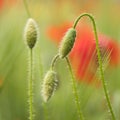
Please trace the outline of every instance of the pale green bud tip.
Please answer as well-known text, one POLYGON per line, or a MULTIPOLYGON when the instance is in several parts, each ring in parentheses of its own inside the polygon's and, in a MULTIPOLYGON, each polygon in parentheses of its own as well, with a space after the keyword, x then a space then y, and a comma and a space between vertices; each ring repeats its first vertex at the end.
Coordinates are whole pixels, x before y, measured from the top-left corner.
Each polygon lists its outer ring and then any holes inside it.
POLYGON ((32 49, 34 47, 38 37, 38 29, 37 24, 34 19, 30 18, 29 18, 26 24, 24 33, 25 41, 26 41, 29 48, 32 49))
POLYGON ((61 42, 59 49, 59 54, 60 58, 63 58, 67 56, 73 47, 75 40, 76 34, 76 30, 74 28, 70 28, 66 33, 61 42))
POLYGON ((56 77, 56 73, 52 70, 49 70, 46 74, 43 80, 42 89, 41 91, 42 95, 44 101, 47 102, 53 94, 57 87, 58 83, 58 81, 56 77))

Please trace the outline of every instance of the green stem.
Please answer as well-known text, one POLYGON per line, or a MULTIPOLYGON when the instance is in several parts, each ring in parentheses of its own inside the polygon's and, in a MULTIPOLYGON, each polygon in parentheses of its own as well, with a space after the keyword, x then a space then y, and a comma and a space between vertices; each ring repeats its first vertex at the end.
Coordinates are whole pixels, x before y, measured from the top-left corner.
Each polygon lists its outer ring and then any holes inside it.
POLYGON ((59 54, 58 54, 56 55, 55 55, 51 63, 51 69, 54 69, 55 64, 58 58, 59 58, 59 54))
MULTIPOLYGON (((33 114, 33 70, 32 72, 33 68, 33 52, 31 48, 30 51, 30 64, 29 62, 30 67, 29 80, 28 87, 28 91, 29 99, 28 97, 29 101, 28 99, 29 103, 29 120, 33 120, 34 119, 33 114)), ((27 1, 25 0, 23 0, 24 5, 28 16, 30 19, 31 15, 28 8, 27 1)))
POLYGON ((40 74, 42 80, 43 78, 43 73, 44 69, 43 71, 43 65, 41 57, 41 52, 39 48, 39 62, 40 74))
MULTIPOLYGON (((48 117, 49 119, 48 109, 48 105, 47 107, 46 103, 42 102, 43 112, 44 120, 49 120, 48 117)), ((40 75, 41 77, 39 78, 43 79, 43 66, 41 58, 41 52, 39 48, 39 61, 40 71, 40 75)))
POLYGON ((49 111, 48 108, 47 103, 42 102, 44 103, 42 103, 44 110, 44 120, 49 120, 50 118, 48 111, 49 111))
POLYGON ((31 48, 30 51, 30 67, 29 80, 29 84, 28 88, 29 92, 28 90, 29 98, 29 119, 32 120, 33 120, 33 75, 32 77, 33 71, 32 72, 33 66, 33 62, 32 64, 33 60, 33 53, 31 48))
MULTIPOLYGON (((42 106, 43 104, 44 112, 44 118, 45 120, 49 120, 50 118, 48 114, 48 108, 47 103, 43 103, 42 106)), ((52 60, 50 68, 52 71, 54 69, 55 65, 56 62, 59 57, 58 53, 57 56, 56 54, 52 60)))
POLYGON ((31 16, 30 12, 28 8, 27 1, 25 0, 23 0, 24 5, 27 13, 28 17, 32 17, 31 16))
POLYGON ((73 28, 76 28, 76 26, 80 19, 85 16, 89 17, 93 24, 94 34, 95 34, 96 46, 97 53, 98 59, 100 70, 101 77, 104 91, 108 105, 110 112, 112 116, 113 120, 116 120, 112 107, 112 105, 111 105, 107 90, 106 83, 105 82, 103 70, 102 65, 102 60, 100 51, 99 47, 98 36, 97 32, 96 25, 94 18, 92 17, 93 16, 87 13, 83 13, 85 14, 80 15, 76 20, 74 23, 73 28))
POLYGON ((66 61, 68 65, 69 70, 71 75, 72 81, 73 91, 75 98, 75 100, 77 107, 79 118, 81 120, 85 119, 84 118, 82 114, 80 104, 78 95, 77 90, 77 88, 75 82, 75 78, 72 71, 71 65, 68 58, 66 56, 66 61))

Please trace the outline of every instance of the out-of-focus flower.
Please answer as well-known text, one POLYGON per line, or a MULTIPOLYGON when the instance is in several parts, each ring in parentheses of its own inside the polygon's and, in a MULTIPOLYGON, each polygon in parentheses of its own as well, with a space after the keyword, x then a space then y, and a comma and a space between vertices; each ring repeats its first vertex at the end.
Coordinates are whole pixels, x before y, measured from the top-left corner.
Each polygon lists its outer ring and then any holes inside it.
MULTIPOLYGON (((70 59, 73 67, 75 71, 76 77, 79 81, 84 81, 88 83, 90 83, 100 78, 98 76, 97 74, 99 66, 98 61, 96 50, 96 45, 94 35, 92 28, 86 25, 78 25, 76 29, 77 30, 77 34, 75 43, 73 48, 70 54, 70 59)), ((120 49, 118 43, 116 42, 112 39, 102 34, 99 34, 99 43, 101 54, 102 59, 103 63, 103 69, 105 69, 107 65, 109 66, 113 66, 118 65, 120 56, 120 49)), ((48 29, 48 35, 51 39, 57 43, 59 43, 65 33, 65 31, 73 25, 70 23, 66 24, 66 23, 60 26, 52 26, 52 27, 48 29)))
POLYGON ((21 1, 19 0, 0 0, 0 13, 3 8, 6 8, 7 5, 7 8, 12 8, 16 6, 18 3, 20 7, 20 5, 21 1))
POLYGON ((0 10, 1 10, 3 6, 3 2, 5 1, 1 0, 0 1, 0 10))
POLYGON ((51 39, 52 40, 56 43, 59 44, 59 43, 67 30, 69 28, 72 26, 72 23, 67 22, 58 26, 50 26, 47 30, 47 34, 51 39))

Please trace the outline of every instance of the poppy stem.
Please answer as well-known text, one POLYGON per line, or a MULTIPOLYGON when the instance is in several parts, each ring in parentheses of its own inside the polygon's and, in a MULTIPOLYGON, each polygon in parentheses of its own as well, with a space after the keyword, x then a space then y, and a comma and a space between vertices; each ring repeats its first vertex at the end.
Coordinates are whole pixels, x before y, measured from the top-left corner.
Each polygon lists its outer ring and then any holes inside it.
POLYGON ((96 26, 95 20, 94 20, 93 16, 87 13, 83 13, 85 14, 80 15, 76 20, 74 23, 73 28, 76 28, 76 26, 80 19, 85 16, 90 18, 91 22, 92 21, 95 37, 96 43, 96 47, 98 59, 100 70, 101 77, 104 91, 107 102, 111 115, 113 119, 114 120, 116 120, 112 107, 109 97, 108 92, 106 91, 108 91, 106 86, 106 82, 105 82, 103 70, 102 65, 102 61, 99 45, 98 36, 96 26))
MULTIPOLYGON (((43 66, 41 58, 41 52, 39 48, 39 63, 40 77, 41 81, 43 78, 43 66)), ((46 103, 42 102, 42 103, 43 110, 44 120, 48 120, 48 109, 46 103)))
MULTIPOLYGON (((49 120, 48 109, 47 104, 46 103, 42 103, 42 105, 44 109, 44 118, 45 120, 49 120)), ((56 54, 52 60, 50 69, 52 69, 53 70, 55 66, 55 64, 57 60, 59 57, 58 53, 57 56, 56 54)), ((43 75, 42 74, 42 76, 43 76, 43 75)))
POLYGON ((32 71, 33 67, 33 52, 31 48, 30 51, 30 60, 29 67, 30 71, 29 76, 28 88, 29 102, 29 119, 32 120, 33 120, 33 69, 32 71))
POLYGON ((59 57, 59 54, 55 55, 51 63, 51 69, 53 70, 56 62, 59 57))
MULTIPOLYGON (((42 103, 43 110, 44 120, 49 120, 49 115, 48 110, 49 112, 47 104, 43 102, 42 103)), ((43 66, 41 58, 41 52, 39 48, 39 64, 40 74, 41 78, 39 79, 43 79, 43 73, 44 69, 43 71, 43 66)))
POLYGON ((28 16, 30 19, 31 15, 30 12, 28 8, 27 1, 25 0, 23 0, 24 5, 28 16))
POLYGON ((71 75, 72 81, 73 91, 75 99, 75 100, 77 107, 79 118, 80 120, 84 120, 83 114, 82 114, 79 100, 77 89, 77 87, 75 83, 75 78, 73 74, 73 73, 70 62, 68 58, 69 57, 65 57, 66 59, 66 63, 67 61, 69 71, 71 75))

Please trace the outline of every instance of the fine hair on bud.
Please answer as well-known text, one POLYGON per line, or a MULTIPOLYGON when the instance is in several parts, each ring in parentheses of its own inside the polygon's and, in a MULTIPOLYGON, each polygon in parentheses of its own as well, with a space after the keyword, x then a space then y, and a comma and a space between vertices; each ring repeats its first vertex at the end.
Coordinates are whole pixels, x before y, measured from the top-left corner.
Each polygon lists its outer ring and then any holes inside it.
POLYGON ((51 97, 56 89, 58 85, 58 81, 56 76, 56 72, 52 71, 54 70, 49 70, 46 74, 43 80, 42 89, 41 91, 42 95, 44 101, 47 102, 51 97))
POLYGON ((59 54, 60 58, 63 58, 67 56, 73 47, 75 40, 76 34, 76 30, 74 28, 70 28, 70 30, 69 28, 62 40, 59 48, 59 54))
POLYGON ((24 37, 25 41, 30 49, 32 49, 34 47, 38 37, 38 28, 37 24, 34 19, 30 18, 27 20, 27 21, 24 32, 24 37))

